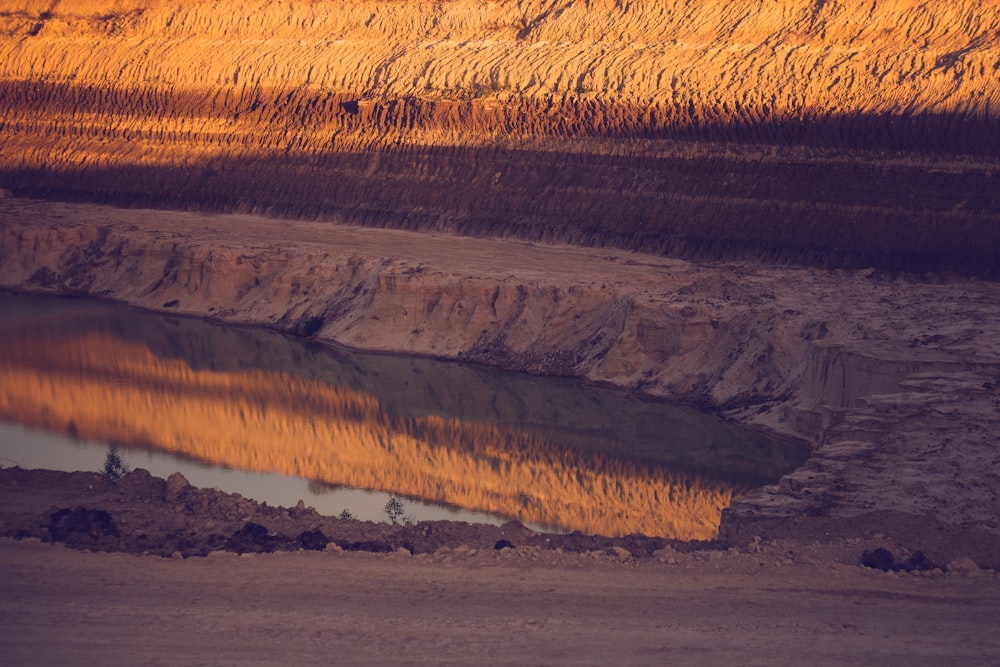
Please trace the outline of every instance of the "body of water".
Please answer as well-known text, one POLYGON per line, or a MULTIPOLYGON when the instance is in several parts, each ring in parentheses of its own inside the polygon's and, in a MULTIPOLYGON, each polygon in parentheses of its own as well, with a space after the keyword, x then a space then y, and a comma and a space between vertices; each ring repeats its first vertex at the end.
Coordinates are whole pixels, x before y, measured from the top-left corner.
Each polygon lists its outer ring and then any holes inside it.
POLYGON ((25 467, 100 470, 109 445, 118 446, 128 463, 163 477, 178 469, 197 486, 213 487, 287 507, 301 499, 328 515, 347 510, 361 519, 385 520, 383 508, 390 494, 402 497, 412 519, 444 518, 496 522, 515 518, 529 525, 610 535, 637 533, 694 539, 714 536, 721 513, 733 496, 775 480, 804 462, 807 447, 682 407, 638 400, 622 393, 556 378, 542 378, 420 358, 355 353, 296 340, 268 330, 223 326, 194 319, 154 314, 99 300, 0 292, 0 464, 25 467))

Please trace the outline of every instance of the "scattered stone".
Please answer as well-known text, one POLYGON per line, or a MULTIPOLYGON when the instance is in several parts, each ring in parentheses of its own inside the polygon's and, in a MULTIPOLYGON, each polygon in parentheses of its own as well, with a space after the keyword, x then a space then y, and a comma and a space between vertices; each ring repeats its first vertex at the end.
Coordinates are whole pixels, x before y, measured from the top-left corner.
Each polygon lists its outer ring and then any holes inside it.
POLYGON ((179 551, 174 550, 171 555, 171 558, 175 560, 182 560, 183 556, 180 551, 179 551))
POLYGON ((505 539, 503 539, 496 541, 493 549, 499 551, 505 549, 512 549, 516 547, 512 544, 509 540, 505 539))
POLYGON ((166 501, 173 502, 191 486, 191 485, 181 472, 175 472, 168 477, 166 487, 166 501))

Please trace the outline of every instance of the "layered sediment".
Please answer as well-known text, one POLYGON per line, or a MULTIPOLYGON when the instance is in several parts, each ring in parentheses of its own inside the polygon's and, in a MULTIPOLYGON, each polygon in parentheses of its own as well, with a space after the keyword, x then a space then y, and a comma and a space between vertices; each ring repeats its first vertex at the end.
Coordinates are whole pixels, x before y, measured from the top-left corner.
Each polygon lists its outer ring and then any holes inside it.
POLYGON ((795 264, 954 271, 995 277, 1000 261, 1000 145, 998 141, 1000 13, 994 3, 848 0, 779 2, 672 1, 557 3, 538 0, 510 3, 345 0, 341 2, 92 2, 29 2, 20 10, 0 13, 0 186, 24 196, 142 206, 262 213, 279 217, 607 246, 686 258, 763 260, 795 264))

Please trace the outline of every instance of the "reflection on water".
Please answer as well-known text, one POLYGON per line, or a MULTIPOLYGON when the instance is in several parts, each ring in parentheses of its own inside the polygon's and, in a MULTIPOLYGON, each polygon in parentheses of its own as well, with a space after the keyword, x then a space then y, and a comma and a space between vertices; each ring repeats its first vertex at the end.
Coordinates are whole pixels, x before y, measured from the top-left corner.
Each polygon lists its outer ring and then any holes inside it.
POLYGON ((0 294, 0 419, 80 438, 155 449, 227 467, 272 472, 315 481, 318 488, 331 485, 382 491, 563 529, 610 535, 637 533, 694 539, 715 536, 721 511, 736 493, 773 480, 802 463, 806 452, 800 445, 772 439, 687 409, 635 400, 619 393, 561 380, 502 373, 478 367, 400 357, 356 354, 298 342, 272 332, 220 326, 189 319, 147 314, 117 305, 89 300, 0 294))

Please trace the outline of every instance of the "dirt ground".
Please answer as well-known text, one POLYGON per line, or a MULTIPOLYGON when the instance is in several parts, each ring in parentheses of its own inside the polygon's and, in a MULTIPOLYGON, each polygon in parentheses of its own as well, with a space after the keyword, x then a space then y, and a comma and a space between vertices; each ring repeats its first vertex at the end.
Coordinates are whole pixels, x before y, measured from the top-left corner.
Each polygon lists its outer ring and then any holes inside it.
POLYGON ((308 508, 273 508, 214 490, 195 489, 176 476, 166 482, 138 470, 115 484, 95 473, 7 470, 0 471, 0 556, 5 576, 0 579, 0 645, 9 664, 165 665, 170 664, 728 664, 998 664, 1000 645, 994 630, 1000 617, 1000 575, 963 557, 946 564, 905 551, 888 537, 823 536, 815 524, 795 538, 756 539, 743 548, 712 542, 685 543, 653 538, 537 534, 513 523, 501 527, 442 522, 395 526, 322 517, 308 508), (879 564, 875 550, 882 547, 895 558, 879 564))
MULTIPOLYGON (((995 630, 1000 606, 1000 579, 978 570, 942 575, 886 573, 855 565, 715 552, 674 562, 602 560, 587 554, 556 554, 548 558, 512 550, 417 555, 309 552, 180 559, 80 552, 30 541, 0 540, 0 559, 5 564, 0 603, 4 618, 0 638, 7 664, 199 665, 376 664, 705 664, 791 665, 810 664, 898 665, 929 664, 996 665, 1000 656, 995 630)), ((788 544, 773 544, 768 549, 782 551, 788 544)))

